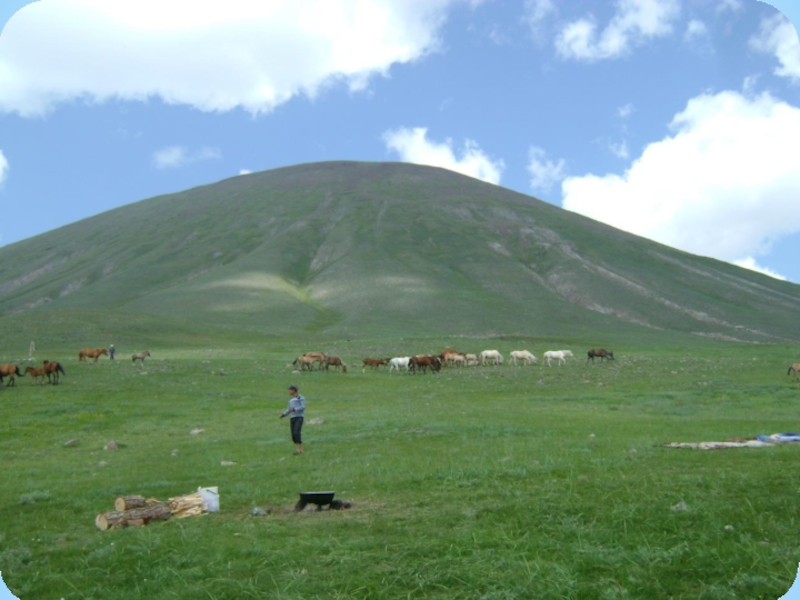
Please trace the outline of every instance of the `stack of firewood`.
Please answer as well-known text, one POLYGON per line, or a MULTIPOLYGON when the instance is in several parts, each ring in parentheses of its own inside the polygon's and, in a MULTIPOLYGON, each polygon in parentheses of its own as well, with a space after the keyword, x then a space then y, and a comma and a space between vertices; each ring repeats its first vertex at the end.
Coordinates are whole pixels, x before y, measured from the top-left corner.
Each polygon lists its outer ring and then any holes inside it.
POLYGON ((171 498, 167 501, 173 516, 180 518, 199 515, 208 510, 208 506, 204 501, 200 493, 196 492, 188 495, 171 498))
POLYGON ((208 509, 199 492, 187 495, 171 498, 166 503, 155 499, 146 499, 142 496, 137 495, 121 496, 116 499, 114 505, 115 510, 96 515, 95 526, 101 530, 118 529, 130 526, 143 526, 152 521, 166 520, 172 517, 179 518, 200 515, 208 509))

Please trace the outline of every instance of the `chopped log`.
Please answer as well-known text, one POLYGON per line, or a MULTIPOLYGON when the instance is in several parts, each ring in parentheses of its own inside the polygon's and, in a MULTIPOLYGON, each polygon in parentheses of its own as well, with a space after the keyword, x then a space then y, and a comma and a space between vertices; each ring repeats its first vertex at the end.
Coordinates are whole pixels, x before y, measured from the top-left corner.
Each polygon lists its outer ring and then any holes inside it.
POLYGON ((124 527, 125 517, 124 511, 110 511, 108 512, 99 514, 96 516, 95 523, 96 527, 102 531, 124 527))
POLYGON ((146 499, 142 496, 137 495, 119 496, 115 501, 114 506, 116 511, 123 511, 132 509, 145 507, 147 503, 146 499))
POLYGON ((147 507, 121 511, 111 511, 97 515, 95 523, 99 530, 103 530, 123 528, 140 520, 145 525, 154 520, 167 520, 173 515, 167 503, 158 503, 147 507))
POLYGON ((171 511, 168 505, 162 502, 145 508, 138 508, 125 511, 127 520, 143 519, 146 524, 154 520, 168 520, 172 515, 171 511))

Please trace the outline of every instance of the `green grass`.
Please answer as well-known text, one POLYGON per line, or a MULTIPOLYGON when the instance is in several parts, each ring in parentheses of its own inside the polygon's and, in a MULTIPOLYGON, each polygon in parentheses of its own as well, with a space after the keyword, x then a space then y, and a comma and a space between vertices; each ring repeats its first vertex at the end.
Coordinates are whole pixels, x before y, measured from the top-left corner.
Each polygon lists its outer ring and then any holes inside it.
POLYGON ((144 366, 132 367, 123 346, 117 360, 79 365, 72 352, 54 353, 68 371, 60 386, 33 386, 27 378, 0 392, 4 408, 0 437, 5 477, 0 493, 0 569, 11 590, 23 600, 54 597, 67 599, 194 598, 577 598, 777 598, 791 586, 799 561, 797 491, 800 486, 795 446, 700 452, 662 448, 665 442, 718 440, 795 430, 800 388, 786 376, 786 365, 797 360, 792 347, 719 344, 626 347, 615 363, 584 365, 584 342, 573 346, 578 358, 562 368, 504 366, 445 371, 436 376, 360 372, 360 357, 434 351, 448 345, 471 351, 528 347, 539 357, 549 346, 568 347, 563 341, 480 339, 383 339, 343 341, 272 339, 258 344, 234 339, 149 347, 153 354, 144 366), (93 522, 96 514, 112 508, 115 496, 132 493, 165 499, 209 485, 219 486, 222 511, 213 515, 151 524, 147 528, 99 532, 93 522), (355 505, 351 511, 250 516, 253 506, 291 508, 300 490, 331 489, 355 505), (287 423, 276 418, 288 399, 285 388, 294 381, 308 400, 308 418, 321 417, 325 423, 305 426, 306 455, 293 457, 287 423), (302 350, 332 349, 351 366, 349 373, 292 373, 286 365, 302 350), (110 439, 121 445, 118 451, 102 450, 110 439), (81 444, 64 448, 64 441, 76 438, 81 444))

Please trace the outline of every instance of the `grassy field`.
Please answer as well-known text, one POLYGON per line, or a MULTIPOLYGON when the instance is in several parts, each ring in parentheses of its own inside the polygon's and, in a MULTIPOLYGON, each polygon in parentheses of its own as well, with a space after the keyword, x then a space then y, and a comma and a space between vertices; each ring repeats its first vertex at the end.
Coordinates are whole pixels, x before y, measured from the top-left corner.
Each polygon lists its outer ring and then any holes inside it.
POLYGON ((72 349, 37 358, 59 359, 67 370, 60 386, 34 386, 28 377, 1 391, 0 451, 5 476, 0 491, 0 569, 9 588, 23 600, 56 599, 208 598, 212 599, 415 598, 597 598, 775 599, 790 587, 800 561, 797 446, 707 451, 663 448, 664 442, 699 442, 799 430, 800 389, 786 374, 788 363, 800 361, 796 347, 713 343, 663 347, 614 347, 618 361, 585 365, 585 346, 573 346, 577 358, 563 367, 478 367, 422 376, 360 372, 360 358, 437 351, 448 345, 467 351, 528 349, 537 354, 565 343, 529 340, 421 339, 325 342, 272 339, 259 344, 194 341, 179 347, 154 347, 146 365, 133 367, 123 346, 117 360, 81 365, 72 349), (94 526, 94 515, 112 508, 116 496, 135 493, 162 499, 193 492, 199 486, 219 486, 220 513, 101 533, 94 526), (292 508, 300 491, 326 489, 355 504, 351 510, 251 516, 253 507, 292 508), (277 419, 295 382, 308 400, 307 418, 325 421, 305 427, 306 455, 293 457, 287 422, 277 419), (301 350, 333 350, 351 366, 349 373, 293 373, 287 365, 301 350), (121 447, 115 451, 102 449, 112 439, 121 447))

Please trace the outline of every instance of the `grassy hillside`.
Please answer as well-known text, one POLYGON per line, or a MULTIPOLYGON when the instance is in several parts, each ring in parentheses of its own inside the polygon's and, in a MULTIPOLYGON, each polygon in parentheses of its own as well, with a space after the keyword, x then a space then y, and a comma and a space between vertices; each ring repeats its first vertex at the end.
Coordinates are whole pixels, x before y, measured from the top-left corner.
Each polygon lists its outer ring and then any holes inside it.
MULTIPOLYGON (((15 320, 21 315, 71 315, 79 310, 102 328, 108 323, 106 314, 164 317, 194 331, 237 330, 254 334, 286 334, 340 337, 444 334, 548 336, 661 337, 667 332, 763 342, 800 340, 800 288, 717 261, 689 255, 614 229, 527 196, 440 169, 405 164, 333 162, 297 166, 235 177, 218 183, 135 203, 0 249, 0 322, 15 320)), ((116 333, 130 335, 124 319, 116 324, 116 333)))

